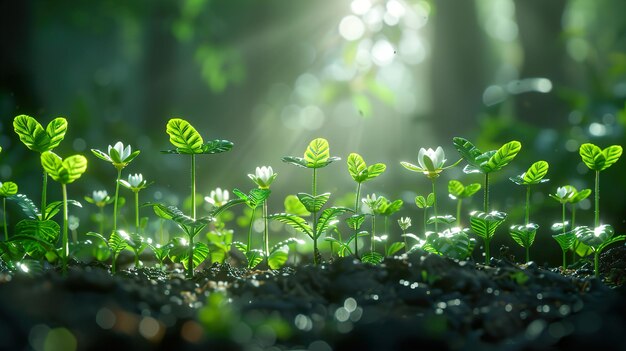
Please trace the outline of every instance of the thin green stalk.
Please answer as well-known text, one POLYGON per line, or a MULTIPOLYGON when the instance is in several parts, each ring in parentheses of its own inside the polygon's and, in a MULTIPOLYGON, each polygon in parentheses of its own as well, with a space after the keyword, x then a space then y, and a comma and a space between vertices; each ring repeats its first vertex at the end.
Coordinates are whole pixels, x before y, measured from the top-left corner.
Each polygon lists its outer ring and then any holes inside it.
POLYGON ((565 270, 566 270, 567 266, 566 261, 566 252, 567 251, 563 250, 563 258, 562 269, 565 270))
POLYGON ((599 250, 595 250, 594 255, 594 274, 597 279, 599 276, 599 250))
POLYGON ((404 229, 402 230, 403 236, 405 247, 405 252, 406 254, 409 250, 407 241, 406 232, 404 229))
POLYGON ((530 187, 528 184, 527 188, 526 197, 525 221, 525 225, 528 225, 529 223, 529 218, 530 206, 529 208, 530 202, 530 187))
POLYGON ((595 182, 595 189, 594 193, 595 201, 595 227, 599 227, 599 210, 600 212, 599 203, 600 194, 599 191, 599 171, 596 171, 595 182))
POLYGON ((460 229, 461 227, 461 221, 460 217, 461 215, 462 199, 460 198, 458 198, 457 203, 456 215, 457 219, 457 225, 460 229))
POLYGON ((116 182, 115 195, 114 201, 113 220, 113 232, 115 232, 117 228, 117 215, 118 207, 119 187, 119 182, 121 178, 122 167, 117 169, 118 170, 116 182))
POLYGON ((103 235, 104 235, 104 208, 102 205, 99 209, 100 216, 99 217, 99 233, 103 235))
POLYGON ((423 226, 424 236, 427 230, 427 211, 428 207, 426 207, 424 209, 423 222, 423 226))
POLYGON ((266 261, 269 268, 269 241, 268 220, 268 209, 267 198, 263 203, 263 208, 264 230, 264 235, 265 253, 266 261))
POLYGON ((6 197, 3 197, 3 225, 4 231, 5 241, 8 241, 8 232, 6 214, 6 197))
POLYGON ((565 218, 565 203, 562 203, 562 233, 565 234, 566 230, 565 225, 566 227, 565 218))
POLYGON ((140 234, 139 215, 139 202, 138 191, 134 191, 135 205, 135 222, 136 230, 137 234, 140 234))
POLYGON ((134 261, 135 268, 139 268, 139 253, 137 249, 133 248, 134 254, 135 254, 134 261))
POLYGON ((375 250, 375 245, 376 227, 376 217, 374 213, 372 216, 372 223, 371 242, 371 252, 374 252, 375 250))
MULTIPOLYGON (((317 213, 315 210, 313 213, 312 211, 313 221, 313 237, 314 251, 313 255, 314 261, 314 265, 318 265, 319 264, 318 260, 319 252, 317 242, 317 213)), ((317 189, 317 169, 313 167, 312 188, 312 194, 314 198, 317 194, 316 195, 317 189)))
POLYGON ((437 204, 437 200, 435 183, 435 179, 433 177, 432 182, 432 189, 434 201, 433 203, 435 223, 435 232, 438 233, 439 233, 438 228, 438 221, 437 204))
POLYGON ((525 248, 526 252, 526 262, 528 263, 530 260, 529 255, 529 251, 530 247, 529 246, 525 248))
POLYGON ((195 154, 192 154, 191 157, 191 199, 192 215, 192 219, 195 220, 196 218, 196 182, 195 165, 196 161, 195 158, 195 154))
POLYGON ((187 277, 192 279, 194 270, 193 261, 194 249, 193 251, 194 245, 194 241, 193 241, 195 234, 195 228, 192 229, 193 233, 188 233, 189 241, 189 253, 188 264, 187 277))
MULTIPOLYGON (((571 228, 573 229, 575 228, 576 212, 576 204, 572 204, 572 209, 571 207, 572 213, 571 228)), ((575 244, 572 249, 572 263, 575 263, 576 261, 576 250, 578 246, 578 244, 575 244)))
POLYGON ((41 208, 42 218, 45 214, 45 212, 47 204, 47 184, 48 174, 44 170, 43 175, 42 193, 41 204, 41 208))
POLYGON ((253 209, 251 214, 248 231, 247 242, 246 250, 249 251, 251 250, 251 234, 254 220, 256 209, 253 209))
MULTIPOLYGON (((358 215, 359 213, 360 198, 361 184, 360 182, 357 182, 357 186, 355 202, 355 215, 358 215)), ((354 232, 355 237, 354 240, 354 255, 357 259, 359 258, 358 251, 358 228, 355 227, 354 232)))
MULTIPOLYGON (((484 211, 485 213, 489 213, 489 173, 485 173, 485 177, 484 200, 484 211)), ((485 241, 485 264, 489 266, 490 260, 490 238, 485 238, 484 243, 485 241)), ((485 222, 486 228, 486 233, 489 233, 489 222, 485 222)))
POLYGON ((67 193, 67 188, 66 184, 62 184, 63 208, 63 234, 62 241, 63 249, 62 247, 63 257, 63 273, 65 274, 67 271, 68 260, 69 254, 68 231, 68 218, 67 193))

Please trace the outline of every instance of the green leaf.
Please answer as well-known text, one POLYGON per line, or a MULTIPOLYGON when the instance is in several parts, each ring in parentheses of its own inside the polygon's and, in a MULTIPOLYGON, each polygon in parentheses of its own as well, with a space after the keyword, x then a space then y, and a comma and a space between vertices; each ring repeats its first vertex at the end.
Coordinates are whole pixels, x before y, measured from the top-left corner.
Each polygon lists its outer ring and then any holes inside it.
POLYGON ((403 161, 399 163, 406 169, 410 171, 421 173, 426 172, 428 171, 420 167, 409 162, 408 162, 403 161))
POLYGON ((299 216, 308 216, 311 214, 306 209, 297 196, 293 195, 286 196, 284 201, 285 213, 293 214, 299 216))
POLYGON ((573 204, 577 203, 585 199, 592 193, 591 189, 583 189, 583 190, 576 192, 575 195, 569 198, 568 201, 569 202, 573 204))
POLYGON ((254 249, 256 250, 250 250, 245 253, 246 258, 248 262, 247 267, 248 269, 252 269, 262 262, 264 253, 260 250, 254 249))
POLYGON ((579 153, 582 159, 586 166, 592 170, 596 171, 600 171, 604 169, 606 162, 606 158, 601 149, 597 146, 590 143, 586 143, 581 145, 579 149, 579 153))
POLYGON ((123 250, 127 248, 128 245, 126 239, 128 237, 126 233, 122 231, 117 230, 113 232, 108 240, 108 245, 114 255, 115 256, 119 255, 123 250))
POLYGON ((337 217, 343 213, 351 211, 350 209, 343 207, 332 207, 324 210, 320 216, 317 225, 317 233, 315 234, 315 238, 319 238, 322 234, 326 232, 329 227, 335 222, 337 217))
POLYGON ((622 147, 618 145, 612 145, 602 150, 602 153, 605 158, 605 162, 604 166, 602 170, 606 169, 618 161, 622 153, 622 147))
POLYGON ((22 211, 28 218, 33 219, 41 218, 41 214, 39 210, 32 200, 29 199, 26 195, 22 194, 15 194, 6 198, 12 201, 15 201, 22 210, 22 211))
POLYGON ((455 216, 449 215, 439 215, 437 216, 433 216, 431 217, 427 220, 427 224, 432 224, 436 223, 441 224, 450 224, 455 222, 456 220, 455 216))
POLYGON ((174 118, 169 120, 166 127, 166 131, 170 138, 170 143, 175 146, 177 151, 182 154, 199 154, 204 152, 204 148, 203 146, 204 142, 201 136, 189 122, 179 118, 174 118))
POLYGON ((392 256, 399 251, 405 247, 405 246, 404 242, 393 242, 387 249, 386 256, 392 256))
MULTIPOLYGON (((56 222, 49 220, 41 220, 24 219, 17 223, 15 229, 16 235, 25 236, 30 236, 50 245, 53 246, 57 243, 60 232, 60 227, 56 222)), ((24 248, 29 255, 34 258, 39 258, 48 250, 35 241, 24 243, 24 248)))
POLYGON ((34 151, 41 153, 52 150, 53 148, 57 147, 64 137, 67 129, 67 121, 63 118, 59 117, 50 122, 45 131, 40 123, 30 116, 24 115, 18 115, 13 122, 14 129, 25 146, 34 151))
POLYGON ((383 173, 384 173, 386 169, 386 165, 382 163, 377 163, 372 165, 368 166, 367 171, 367 179, 365 180, 370 180, 375 178, 379 176, 383 173))
POLYGON ((484 173, 489 173, 500 170, 514 159, 521 149, 521 143, 517 141, 510 141, 502 146, 494 155, 490 157, 486 163, 481 164, 481 168, 484 173))
POLYGON ((392 202, 389 202, 385 200, 381 205, 378 210, 379 210, 380 214, 384 216, 389 216, 399 211, 403 205, 403 200, 398 199, 392 202))
POLYGON ((617 242, 626 240, 626 235, 620 235, 611 238, 603 243, 597 248, 598 252, 600 252, 605 248, 610 245, 617 242))
POLYGON ((528 248, 532 246, 536 235, 536 232, 539 227, 538 225, 533 223, 529 223, 528 225, 514 225, 510 227, 510 234, 513 240, 518 244, 524 248, 528 248))
POLYGON ((464 190, 461 197, 463 198, 467 198, 472 196, 481 189, 481 184, 477 183, 474 183, 467 185, 464 190))
POLYGON ((272 219, 282 223, 290 226, 298 231, 308 235, 309 237, 313 238, 313 233, 311 228, 309 224, 302 218, 296 215, 284 213, 279 213, 277 214, 273 214, 268 216, 269 219, 272 219))
POLYGON ((423 196, 419 195, 415 197, 415 202, 418 208, 423 209, 429 207, 427 204, 426 200, 423 196))
POLYGON ((233 193, 238 197, 245 202, 248 207, 253 210, 257 208, 268 198, 271 192, 270 189, 264 189, 254 188, 247 194, 243 193, 240 189, 233 189, 233 193))
POLYGON ((367 178, 367 166, 364 160, 359 154, 355 153, 351 153, 347 159, 347 164, 349 173, 354 180, 359 183, 364 182, 367 178))
POLYGON ((81 155, 74 155, 69 157, 64 160, 53 152, 49 151, 46 151, 41 154, 41 162, 45 172, 49 174, 54 180, 62 184, 69 184, 80 178, 82 174, 86 171, 87 165, 87 159, 81 155))
POLYGON ((268 264, 271 269, 278 269, 285 265, 288 259, 288 249, 283 248, 274 251, 270 254, 268 260, 268 264))
POLYGON ((461 198, 464 192, 465 188, 465 187, 460 181, 454 180, 450 180, 448 184, 448 191, 450 196, 454 199, 461 198))
POLYGON ((561 248, 564 252, 568 250, 572 247, 576 240, 576 236, 574 231, 569 231, 565 233, 555 234, 551 236, 557 241, 557 242, 561 248))
POLYGON ((295 165, 299 167, 308 168, 308 164, 306 160, 304 158, 292 156, 286 156, 282 158, 283 162, 295 165))
POLYGON ((429 193, 426 199, 426 205, 429 207, 433 207, 435 202, 435 194, 433 193, 429 193))
POLYGON ((481 162, 479 158, 483 153, 472 144, 472 143, 465 139, 460 137, 454 137, 453 142, 454 146, 462 157, 466 160, 470 166, 477 168, 481 168, 481 162))
POLYGON ((506 218, 506 213, 502 212, 493 211, 489 213, 478 211, 474 211, 470 213, 470 226, 473 232, 477 235, 484 239, 490 239, 494 234, 496 229, 506 218))
POLYGON ((315 196, 305 193, 298 193, 296 196, 308 212, 317 212, 321 210, 321 209, 326 203, 329 199, 332 193, 326 193, 315 196))
POLYGON ((354 230, 358 230, 361 226, 363 223, 365 219, 365 215, 363 214, 355 214, 346 219, 346 223, 348 227, 354 230))
POLYGON ((304 159, 307 168, 320 168, 324 167, 333 162, 340 160, 338 157, 330 157, 329 150, 329 145, 327 140, 322 138, 317 138, 310 142, 304 154, 304 159))
POLYGON ((609 225, 601 225, 593 229, 586 226, 581 226, 574 229, 575 234, 578 240, 587 245, 597 250, 601 245, 611 239, 614 233, 613 227, 609 225))
POLYGON ((0 188, 0 196, 5 197, 16 195, 18 191, 18 185, 13 182, 8 181, 1 184, 3 185, 0 188))
POLYGON ((473 242, 469 237, 467 228, 461 230, 453 231, 447 230, 442 233, 432 233, 428 235, 424 246, 424 250, 448 257, 454 259, 465 259, 472 253, 474 246, 473 242))
POLYGON ((377 252, 368 252, 361 257, 361 261, 364 263, 368 263, 370 264, 377 265, 381 263, 383 261, 384 257, 383 255, 377 252))
POLYGON ((202 150, 201 154, 214 154, 226 152, 232 149, 234 145, 234 143, 230 141, 226 140, 222 140, 216 139, 217 140, 212 140, 203 144, 202 146, 202 150))
POLYGON ((524 173, 523 177, 523 181, 525 185, 539 184, 539 183, 547 181, 546 179, 543 179, 546 175, 548 171, 549 165, 546 161, 537 161, 524 173))

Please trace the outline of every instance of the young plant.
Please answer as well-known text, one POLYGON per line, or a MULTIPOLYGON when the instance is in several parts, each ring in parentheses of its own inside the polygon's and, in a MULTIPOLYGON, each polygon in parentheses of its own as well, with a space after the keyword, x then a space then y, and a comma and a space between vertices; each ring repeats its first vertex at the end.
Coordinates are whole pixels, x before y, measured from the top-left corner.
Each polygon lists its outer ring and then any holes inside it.
POLYGON ((481 185, 478 183, 474 183, 464 186, 460 181, 456 180, 450 180, 448 184, 448 188, 449 196, 452 200, 457 200, 456 212, 457 224, 458 227, 461 227, 461 214, 462 202, 463 200, 472 196, 481 189, 481 185))
MULTIPOLYGON (((348 170, 352 178, 357 184, 355 202, 354 211, 355 215, 359 215, 360 195, 362 183, 380 176, 386 169, 386 165, 382 163, 378 163, 368 166, 360 155, 356 153, 351 153, 348 157, 347 162, 348 170)), ((358 228, 354 227, 354 232, 354 254, 358 259, 358 228)))
POLYGON ((93 192, 91 197, 87 196, 84 197, 85 201, 86 201, 97 206, 99 210, 98 218, 99 228, 99 233, 104 233, 104 207, 109 204, 113 203, 114 199, 109 196, 106 190, 98 190, 93 192))
POLYGON ((434 194, 430 193, 425 197, 420 195, 416 196, 415 201, 416 206, 419 208, 424 210, 423 221, 423 226, 424 234, 427 230, 428 208, 429 208, 433 207, 435 200, 434 194))
MULTIPOLYGON (((278 174, 274 172, 271 166, 269 167, 264 166, 262 167, 257 167, 254 174, 248 174, 248 176, 251 180, 257 184, 259 189, 265 190, 269 190, 271 184, 276 178, 278 174)), ((267 197, 263 202, 263 213, 262 213, 264 224, 264 241, 265 257, 268 261, 270 257, 269 245, 268 226, 268 214, 267 197)))
POLYGON ((428 252, 448 257, 452 259, 464 260, 472 254, 475 244, 475 240, 468 235, 470 229, 454 227, 455 228, 449 228, 440 233, 432 232, 427 232, 425 241, 422 245, 422 249, 428 252))
POLYGON ((529 251, 534 241, 536 234, 536 232, 539 227, 536 223, 531 223, 529 218, 530 210, 530 202, 531 186, 549 181, 550 180, 544 178, 548 171, 549 166, 546 161, 537 161, 529 167, 527 171, 517 176, 510 178, 511 181, 518 185, 526 186, 525 220, 524 225, 514 225, 510 227, 510 234, 514 241, 525 249, 526 262, 530 261, 529 251))
POLYGON ((252 269, 262 262, 265 256, 269 261, 269 249, 266 257, 263 250, 252 249, 251 235, 256 211, 258 207, 265 203, 271 192, 268 188, 264 189, 258 188, 250 190, 249 194, 246 194, 235 188, 233 192, 239 199, 231 201, 229 205, 237 203, 245 203, 251 211, 248 228, 247 243, 235 242, 234 244, 236 248, 244 254, 248 262, 248 268, 252 269))
POLYGON ((100 240, 105 244, 109 251, 112 260, 111 265, 111 273, 114 274, 117 272, 116 264, 119 254, 124 250, 128 248, 128 241, 130 240, 130 236, 125 232, 121 230, 117 230, 112 232, 109 238, 105 238, 102 234, 93 232, 86 233, 87 237, 88 236, 94 237, 100 240))
POLYGON ((592 249, 594 256, 594 271, 595 277, 599 277, 599 258, 602 251, 608 246, 617 242, 626 240, 626 235, 613 236, 614 231, 611 225, 601 225, 592 229, 586 226, 580 226, 574 229, 575 234, 577 239, 592 249))
POLYGON ((483 173, 485 177, 484 180, 484 196, 483 211, 473 211, 470 215, 470 225, 475 234, 483 238, 485 245, 485 264, 489 264, 490 258, 490 241, 496 229, 506 218, 506 213, 495 211, 491 212, 489 201, 489 177, 491 173, 498 171, 507 165, 514 159, 521 149, 521 143, 517 141, 511 141, 505 144, 497 150, 482 152, 466 139, 458 137, 454 137, 453 142, 455 147, 462 157, 469 164, 464 167, 463 172, 467 174, 476 173, 483 173))
MULTIPOLYGON (((578 191, 574 186, 568 185, 569 189, 571 190, 572 194, 568 201, 571 206, 571 227, 576 229, 576 215, 578 202, 579 203, 587 198, 592 193, 591 189, 585 189, 578 191)), ((581 256, 586 256, 591 253, 591 249, 576 239, 571 247, 572 251, 572 263, 575 263, 577 254, 581 256)))
POLYGON ((128 180, 119 180, 120 184, 134 193, 135 207, 135 224, 136 232, 135 232, 139 237, 141 234, 140 228, 141 229, 139 217, 139 191, 146 188, 148 185, 146 180, 144 180, 142 174, 129 174, 128 180))
POLYGON ((438 221, 437 203, 435 181, 443 170, 456 166, 462 159, 447 167, 444 167, 446 161, 445 154, 442 148, 439 146, 434 150, 430 148, 428 149, 420 148, 418 155, 418 166, 408 162, 401 162, 401 165, 408 170, 415 172, 422 173, 430 179, 432 183, 432 192, 434 200, 433 205, 435 221, 434 219, 435 228, 435 232, 438 232, 438 221))
POLYGON ((63 224, 62 247, 62 262, 63 272, 67 272, 67 266, 69 254, 68 229, 68 208, 67 185, 80 178, 82 174, 86 171, 87 165, 87 159, 81 155, 74 155, 63 159, 51 151, 46 151, 41 154, 41 161, 44 171, 54 180, 60 183, 62 187, 63 205, 63 224))
POLYGON ((296 195, 306 210, 312 214, 312 223, 310 224, 303 218, 292 214, 282 213, 270 215, 269 218, 291 226, 295 229, 307 235, 313 240, 314 252, 314 264, 317 265, 321 262, 321 255, 318 248, 318 239, 329 227, 336 219, 340 215, 351 210, 343 207, 331 207, 323 210, 318 218, 317 214, 327 202, 330 197, 330 193, 317 194, 317 170, 327 166, 332 162, 340 160, 340 158, 330 156, 328 140, 321 138, 317 138, 310 142, 305 152, 303 157, 288 156, 281 158, 284 162, 308 169, 312 169, 312 194, 300 193, 296 195))
POLYGON ((0 197, 2 197, 3 215, 3 224, 5 241, 9 240, 8 239, 8 229, 7 225, 6 206, 6 197, 16 195, 18 191, 18 185, 13 182, 0 182, 0 197))
POLYGON ((139 155, 140 151, 138 150, 133 152, 130 145, 125 146, 120 140, 113 146, 109 145, 106 153, 96 149, 91 149, 92 153, 97 157, 112 164, 117 169, 117 177, 115 183, 114 209, 113 212, 113 232, 117 231, 117 218, 119 194, 119 188, 122 170, 135 158, 139 155))
POLYGON ((561 231, 561 233, 554 234, 553 237, 557 242, 563 251, 563 270, 567 269, 566 255, 566 251, 571 248, 576 238, 574 230, 566 231, 569 224, 566 219, 565 209, 566 205, 573 196, 573 187, 567 185, 562 187, 558 187, 555 194, 549 194, 549 196, 559 202, 562 207, 562 221, 559 223, 554 223, 551 228, 554 231, 561 231))
POLYGON ((406 231, 410 226, 411 228, 411 218, 407 217, 401 217, 397 222, 402 231, 402 235, 404 242, 405 252, 408 252, 409 248, 408 250, 407 235, 406 231))
MULTIPOLYGON (((14 130, 24 145, 29 149, 37 152, 41 154, 47 151, 51 151, 59 145, 64 138, 67 130, 67 123, 66 119, 62 117, 58 117, 49 122, 45 129, 34 118, 27 115, 19 115, 14 118, 13 124, 14 130)), ((45 214, 47 210, 47 182, 48 176, 44 168, 43 175, 43 180, 41 202, 41 211, 45 214)))

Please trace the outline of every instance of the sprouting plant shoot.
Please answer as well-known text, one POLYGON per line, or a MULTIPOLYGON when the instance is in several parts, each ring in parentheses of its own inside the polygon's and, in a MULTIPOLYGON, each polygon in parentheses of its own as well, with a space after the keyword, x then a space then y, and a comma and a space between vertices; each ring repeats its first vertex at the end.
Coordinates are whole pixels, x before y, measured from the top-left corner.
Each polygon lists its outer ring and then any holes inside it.
POLYGON ((112 164, 117 169, 117 175, 115 183, 114 208, 113 211, 113 232, 117 230, 117 218, 119 194, 119 188, 122 170, 135 158, 139 155, 140 151, 138 150, 133 152, 130 145, 125 146, 120 140, 113 146, 109 145, 106 153, 97 149, 91 149, 92 153, 97 157, 112 164))
POLYGON ((331 207, 323 210, 318 219, 317 214, 330 198, 330 193, 317 194, 317 170, 327 166, 332 162, 340 160, 340 158, 330 156, 328 140, 321 138, 317 138, 310 142, 304 154, 304 157, 287 156, 282 158, 284 162, 308 169, 312 169, 312 194, 302 193, 296 194, 299 200, 312 215, 312 224, 310 224, 304 219, 296 215, 284 213, 275 214, 268 217, 291 226, 298 231, 306 234, 313 240, 314 250, 314 264, 317 265, 321 262, 321 255, 318 248, 318 238, 333 224, 337 217, 350 209, 339 207, 331 207))
POLYGON ((495 211, 491 212, 489 201, 489 175, 494 172, 500 170, 512 161, 521 149, 521 143, 517 141, 511 141, 505 144, 497 150, 482 152, 466 139, 458 137, 454 137, 453 142, 455 147, 468 164, 464 167, 463 172, 467 174, 478 173, 482 173, 485 175, 484 182, 484 196, 483 211, 473 211, 470 215, 470 225, 475 234, 483 238, 485 245, 485 264, 489 264, 490 258, 490 241, 496 229, 506 218, 506 213, 495 211))
POLYGON ((63 225, 62 248, 62 261, 63 272, 67 272, 67 266, 69 255, 68 226, 68 208, 67 185, 80 178, 82 174, 86 171, 87 165, 87 159, 81 155, 74 155, 63 159, 51 151, 46 151, 41 154, 41 161, 44 171, 54 180, 58 182, 62 185, 63 206, 63 225))
POLYGON ((16 195, 18 191, 18 185, 13 182, 0 182, 0 197, 2 197, 3 215, 3 225, 5 241, 9 240, 8 239, 8 229, 7 225, 6 206, 6 197, 16 195))
POLYGON ((119 180, 120 184, 134 193, 135 211, 135 230, 137 235, 141 235, 140 227, 139 212, 139 191, 146 188, 148 186, 147 181, 143 179, 143 175, 141 173, 137 174, 129 174, 128 180, 119 180))
POLYGON ((86 196, 84 198, 86 202, 96 205, 97 208, 98 206, 99 212, 97 220, 99 224, 99 232, 100 234, 104 233, 104 206, 111 204, 115 200, 111 198, 106 190, 96 190, 92 192, 92 197, 86 196))
MULTIPOLYGON (((359 216, 360 195, 362 183, 366 182, 379 176, 386 170, 386 165, 382 163, 378 163, 368 166, 360 155, 356 153, 351 153, 348 157, 347 162, 348 170, 352 178, 357 184, 355 196, 355 205, 354 210, 355 216, 359 216)), ((358 250, 358 226, 353 226, 354 234, 354 254, 357 258, 359 257, 358 250)))
POLYGON ((548 179, 544 179, 548 171, 549 166, 546 161, 537 161, 530 166, 527 171, 517 176, 510 178, 511 181, 518 185, 526 186, 525 219, 524 225, 514 225, 510 227, 510 234, 514 241, 525 249, 526 262, 530 262, 530 250, 535 238, 537 230, 540 227, 536 224, 530 222, 530 204, 531 186, 549 181, 548 179))
POLYGON ((473 183, 466 186, 457 180, 450 180, 448 184, 448 188, 449 196, 452 200, 456 200, 457 202, 456 210, 457 226, 461 228, 461 214, 462 202, 463 200, 472 196, 481 189, 481 185, 478 183, 473 183))
MULTIPOLYGON (((230 203, 232 204, 236 202, 244 203, 250 208, 251 212, 248 229, 247 243, 245 245, 235 241, 235 247, 241 251, 245 255, 248 262, 248 268, 254 268, 262 261, 265 255, 264 251, 252 249, 252 229, 257 208, 265 203, 271 192, 269 188, 262 189, 262 188, 251 189, 248 195, 235 188, 233 192, 238 198, 238 200, 234 200, 230 203)), ((269 259, 269 252, 267 256, 269 259)))
POLYGON ((398 219, 398 224, 402 231, 402 234, 404 242, 405 252, 407 252, 409 247, 406 239, 407 237, 407 232, 406 234, 407 229, 411 227, 411 218, 407 217, 400 217, 402 218, 398 219))
POLYGON ((562 207, 562 219, 560 223, 554 223, 551 229, 554 231, 561 231, 561 233, 554 234, 553 237, 557 242, 563 251, 563 270, 567 269, 566 253, 572 246, 576 238, 574 230, 567 231, 569 224, 566 220, 566 214, 565 209, 566 205, 574 195, 574 188, 566 185, 562 187, 558 187, 555 194, 549 194, 549 196, 560 203, 562 207))
POLYGON ((438 215, 435 181, 443 170, 456 166, 462 159, 447 167, 444 167, 446 161, 445 154, 441 146, 439 146, 434 150, 430 148, 428 149, 420 148, 418 155, 418 166, 408 162, 401 162, 401 165, 408 170, 415 172, 423 173, 425 175, 432 181, 432 192, 434 200, 433 204, 434 216, 435 232, 438 232, 438 224, 440 221, 438 215))
MULTIPOLYGON (((276 178, 278 174, 274 172, 271 166, 264 166, 260 167, 256 167, 255 174, 248 174, 248 177, 261 189, 265 190, 265 189, 269 190, 271 185, 276 178)), ((263 202, 263 211, 262 213, 264 225, 264 237, 263 235, 265 255, 266 260, 269 260, 270 253, 269 248, 268 218, 268 212, 267 197, 263 202)))
MULTIPOLYGON (((196 155, 205 154, 215 154, 225 152, 231 150, 233 146, 232 142, 225 140, 212 140, 205 143, 202 137, 190 123, 183 119, 179 118, 174 118, 169 120, 166 127, 166 131, 170 138, 169 141, 176 148, 172 150, 162 151, 163 153, 189 155, 191 156, 191 214, 190 219, 196 222, 196 173, 195 171, 196 155)), ((193 240, 195 236, 204 226, 195 223, 185 228, 192 231, 187 232, 188 236, 188 249, 187 276, 193 276, 194 264, 194 245, 193 240)))
MULTIPOLYGON (((592 192, 591 189, 583 189, 579 191, 573 186, 569 185, 565 187, 568 187, 572 193, 572 195, 568 201, 571 206, 571 228, 576 228, 576 215, 578 204, 582 201, 589 197, 592 192)), ((572 253, 572 261, 574 264, 577 255, 584 256, 588 255, 591 251, 588 246, 584 245, 580 241, 576 239, 571 247, 572 253)))
POLYGON ((433 207, 435 200, 434 194, 430 193, 425 197, 420 195, 416 196, 415 201, 416 206, 419 208, 424 210, 423 219, 423 226, 424 234, 427 230, 427 224, 428 208, 429 208, 433 207))
MULTIPOLYGON (((47 151, 51 151, 59 145, 64 138, 67 130, 68 125, 66 119, 62 117, 58 117, 52 120, 44 129, 41 124, 32 117, 27 115, 19 115, 14 118, 13 124, 14 130, 24 145, 29 149, 37 152, 41 154, 47 151)), ((47 180, 48 176, 44 168, 41 202, 41 210, 44 215, 47 211, 47 180)))

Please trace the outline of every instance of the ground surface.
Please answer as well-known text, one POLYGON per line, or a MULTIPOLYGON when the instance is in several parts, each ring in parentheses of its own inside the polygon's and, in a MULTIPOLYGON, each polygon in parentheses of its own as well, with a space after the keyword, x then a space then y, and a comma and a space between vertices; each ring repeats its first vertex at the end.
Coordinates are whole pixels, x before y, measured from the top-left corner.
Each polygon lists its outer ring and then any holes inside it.
POLYGON ((626 263, 626 247, 620 246, 606 252, 603 258, 602 273, 612 279, 609 283, 588 276, 588 268, 562 274, 556 269, 543 269, 534 264, 521 266, 502 260, 493 260, 491 267, 469 262, 457 262, 437 256, 418 253, 409 257, 388 259, 378 266, 362 264, 351 259, 338 259, 318 267, 305 266, 274 271, 250 271, 219 264, 200 271, 193 280, 186 280, 180 272, 168 273, 155 269, 130 270, 111 276, 104 267, 74 265, 65 277, 51 269, 38 278, 3 275, 0 285, 0 350, 275 350, 574 350, 579 349, 626 350, 626 291, 624 287, 608 287, 624 280, 626 263))

